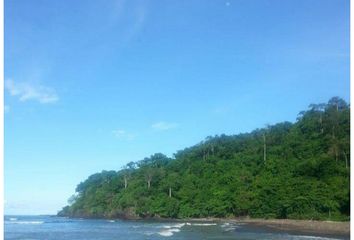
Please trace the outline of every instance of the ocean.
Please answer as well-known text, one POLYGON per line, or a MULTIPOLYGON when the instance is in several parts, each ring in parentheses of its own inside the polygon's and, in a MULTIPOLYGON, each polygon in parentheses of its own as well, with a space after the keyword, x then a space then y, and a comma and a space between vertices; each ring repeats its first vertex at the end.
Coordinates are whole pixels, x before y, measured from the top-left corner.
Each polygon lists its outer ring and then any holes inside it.
POLYGON ((142 221, 112 220, 74 219, 52 216, 4 216, 4 235, 6 240, 92 240, 128 240, 169 239, 173 240, 182 239, 191 239, 195 240, 204 239, 235 239, 239 240, 268 239, 295 240, 310 239, 314 240, 331 239, 348 239, 350 238, 330 237, 279 232, 279 231, 262 228, 240 223, 205 222, 173 221, 142 221))

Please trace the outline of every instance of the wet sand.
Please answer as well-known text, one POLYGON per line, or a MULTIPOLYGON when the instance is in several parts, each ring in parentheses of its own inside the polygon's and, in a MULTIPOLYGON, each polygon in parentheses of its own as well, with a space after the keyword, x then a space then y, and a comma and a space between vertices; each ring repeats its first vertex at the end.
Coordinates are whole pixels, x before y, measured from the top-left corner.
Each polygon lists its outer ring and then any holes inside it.
POLYGON ((251 227, 253 226, 259 228, 266 228, 280 231, 289 233, 304 234, 313 234, 325 236, 333 236, 348 237, 349 239, 350 233, 350 222, 323 221, 301 220, 279 219, 251 219, 247 218, 233 219, 209 218, 198 218, 196 219, 188 219, 194 221, 212 221, 240 223, 246 223, 251 227))
POLYGON ((270 228, 290 233, 316 234, 324 235, 329 236, 343 236, 350 237, 350 222, 345 222, 323 221, 300 220, 278 219, 271 219, 273 220, 265 219, 246 219, 242 220, 235 220, 233 221, 246 223, 252 225, 259 227, 263 227, 270 228))

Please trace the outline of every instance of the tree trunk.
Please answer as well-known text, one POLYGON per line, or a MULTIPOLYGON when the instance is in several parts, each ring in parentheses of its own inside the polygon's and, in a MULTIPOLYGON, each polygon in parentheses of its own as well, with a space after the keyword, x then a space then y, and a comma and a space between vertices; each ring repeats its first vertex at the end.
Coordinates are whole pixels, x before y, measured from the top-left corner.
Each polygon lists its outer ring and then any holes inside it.
POLYGON ((169 196, 171 199, 172 195, 172 190, 170 186, 169 188, 169 196))
POLYGON ((346 168, 347 170, 348 166, 348 160, 347 155, 345 151, 343 151, 343 154, 345 158, 346 168))
POLYGON ((127 177, 125 175, 124 180, 125 190, 127 187, 127 177))
POLYGON ((150 180, 147 181, 148 189, 150 189, 150 180))

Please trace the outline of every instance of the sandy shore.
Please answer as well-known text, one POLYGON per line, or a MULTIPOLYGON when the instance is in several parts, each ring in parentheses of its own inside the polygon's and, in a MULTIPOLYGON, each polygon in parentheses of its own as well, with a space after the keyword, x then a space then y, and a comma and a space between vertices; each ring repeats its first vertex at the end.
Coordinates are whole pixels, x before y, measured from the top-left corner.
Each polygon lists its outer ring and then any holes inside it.
POLYGON ((314 234, 339 236, 343 236, 350 237, 350 222, 321 221, 303 220, 277 219, 230 219, 208 218, 200 218, 198 219, 188 219, 194 221, 219 221, 224 222, 245 223, 251 226, 259 227, 270 228, 280 231, 291 233, 314 234))
POLYGON ((305 233, 312 233, 328 235, 349 236, 350 234, 350 222, 345 222, 323 221, 300 220, 278 219, 271 219, 273 220, 265 219, 247 219, 243 220, 235 220, 233 221, 247 223, 251 225, 262 226, 288 232, 305 233))

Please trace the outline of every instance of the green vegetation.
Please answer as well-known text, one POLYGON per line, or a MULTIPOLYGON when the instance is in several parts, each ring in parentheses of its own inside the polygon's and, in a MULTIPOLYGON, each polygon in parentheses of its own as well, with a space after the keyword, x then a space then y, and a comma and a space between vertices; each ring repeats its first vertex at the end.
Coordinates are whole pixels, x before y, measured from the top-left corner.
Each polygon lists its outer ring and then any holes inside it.
POLYGON ((285 122, 255 130, 250 133, 228 136, 224 135, 209 137, 197 145, 177 152, 172 160, 159 152, 138 162, 131 162, 119 171, 105 171, 92 175, 76 187, 76 194, 68 200, 70 205, 65 207, 58 214, 63 216, 82 217, 167 217, 171 218, 202 217, 230 217, 245 216, 267 218, 280 218, 326 220, 348 220, 350 212, 350 106, 340 98, 334 97, 326 104, 310 105, 308 110, 300 113, 296 123, 285 122))

